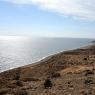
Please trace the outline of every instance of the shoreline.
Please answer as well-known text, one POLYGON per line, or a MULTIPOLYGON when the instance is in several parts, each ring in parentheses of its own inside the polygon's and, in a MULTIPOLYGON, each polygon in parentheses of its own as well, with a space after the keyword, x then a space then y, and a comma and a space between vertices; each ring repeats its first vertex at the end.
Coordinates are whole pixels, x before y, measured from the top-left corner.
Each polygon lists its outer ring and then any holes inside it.
POLYGON ((62 53, 63 54, 67 52, 74 51, 80 49, 85 49, 89 48, 94 45, 95 45, 95 44, 90 44, 92 43, 88 44, 87 46, 82 46, 78 48, 66 50, 55 53, 42 58, 43 59, 40 59, 37 61, 26 65, 14 68, 7 70, 3 70, 5 71, 0 72, 0 74, 4 72, 10 71, 15 69, 22 68, 30 66, 33 66, 41 63, 50 59, 54 56, 59 55, 62 53))
POLYGON ((85 94, 89 95, 89 93, 93 93, 91 94, 94 95, 95 91, 95 44, 93 45, 91 45, 76 49, 62 52, 56 54, 48 57, 36 63, 32 64, 31 64, 17 68, 0 73, 0 95, 21 95, 21 93, 28 93, 24 95, 68 95, 67 93, 71 94, 72 95, 85 95, 82 93, 87 93, 85 94), (48 78, 52 84, 51 87, 45 85, 45 83, 48 78), (19 94, 17 94, 18 92, 19 94), (5 94, 2 94, 3 93, 5 94))
MULTIPOLYGON (((63 49, 58 48, 60 49, 56 50, 55 49, 53 53, 51 49, 51 52, 48 53, 47 51, 47 48, 45 52, 47 52, 47 53, 44 54, 43 51, 41 54, 34 52, 33 56, 32 54, 31 56, 32 53, 30 49, 30 53, 27 53, 28 54, 27 57, 25 53, 24 58, 22 55, 21 55, 21 57, 14 52, 13 51, 11 55, 10 52, 8 56, 10 59, 3 62, 1 59, 1 65, 0 72, 2 72, 13 69, 26 65, 31 64, 33 64, 37 62, 37 63, 45 58, 48 58, 46 57, 51 56, 59 53, 64 51, 73 50, 83 46, 88 45, 90 44, 90 40, 88 41, 84 43, 86 44, 81 44, 72 46, 69 48, 64 45, 65 44, 62 45, 63 49), (11 58, 13 53, 13 55, 16 55, 14 56, 12 57, 14 58, 11 58), (29 59, 26 58, 30 57, 29 58, 29 59), (8 62, 9 64, 10 65, 7 64, 8 62), (16 56, 17 56, 18 57, 14 57, 16 56), (25 57, 25 61, 24 59, 25 57)), ((6 57, 6 55, 4 55, 1 57, 6 57)), ((21 52, 21 54, 23 54, 24 54, 24 52, 21 52)), ((8 53, 6 50, 6 54, 8 53)), ((53 49, 52 46, 51 48, 53 49)), ((68 44, 67 46, 69 46, 68 44)), ((57 47, 59 47, 58 45, 57 47)))

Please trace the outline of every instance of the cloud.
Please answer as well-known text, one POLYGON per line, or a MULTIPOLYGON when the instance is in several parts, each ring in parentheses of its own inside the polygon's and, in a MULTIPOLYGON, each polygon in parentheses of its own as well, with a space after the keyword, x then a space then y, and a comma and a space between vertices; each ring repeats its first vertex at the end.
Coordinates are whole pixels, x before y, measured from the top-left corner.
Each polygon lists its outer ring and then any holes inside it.
POLYGON ((31 4, 31 5, 33 4, 37 6, 42 9, 51 11, 56 12, 64 16, 69 16, 76 19, 85 19, 95 21, 95 0, 0 0, 1 1, 5 1, 18 4, 31 4))

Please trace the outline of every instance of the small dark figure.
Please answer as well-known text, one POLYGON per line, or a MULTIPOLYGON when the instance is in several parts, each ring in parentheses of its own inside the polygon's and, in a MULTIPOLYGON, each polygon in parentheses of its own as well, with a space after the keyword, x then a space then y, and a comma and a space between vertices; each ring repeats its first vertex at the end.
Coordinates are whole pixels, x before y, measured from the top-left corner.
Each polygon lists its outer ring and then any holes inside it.
POLYGON ((46 79, 44 83, 44 87, 45 89, 53 87, 52 86, 52 81, 51 83, 50 79, 46 79))

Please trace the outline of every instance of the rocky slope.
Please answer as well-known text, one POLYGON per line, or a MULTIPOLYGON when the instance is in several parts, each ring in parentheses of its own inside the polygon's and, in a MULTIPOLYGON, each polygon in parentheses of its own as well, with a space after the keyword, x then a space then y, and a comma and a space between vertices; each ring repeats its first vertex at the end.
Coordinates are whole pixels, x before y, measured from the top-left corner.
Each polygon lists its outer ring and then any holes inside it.
POLYGON ((10 71, 6 71, 0 74, 0 95, 95 95, 95 45, 91 45, 91 46, 86 47, 68 51, 62 52, 58 54, 51 56, 35 64, 29 65, 11 70, 10 71))

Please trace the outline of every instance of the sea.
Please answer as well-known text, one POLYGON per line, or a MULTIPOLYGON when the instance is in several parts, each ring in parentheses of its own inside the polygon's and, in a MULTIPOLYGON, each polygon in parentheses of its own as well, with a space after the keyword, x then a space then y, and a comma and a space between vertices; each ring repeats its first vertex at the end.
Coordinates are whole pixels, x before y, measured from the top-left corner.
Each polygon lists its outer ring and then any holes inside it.
POLYGON ((1 36, 0 39, 0 72, 1 72, 15 68, 22 66, 23 66, 37 62, 49 56, 60 52, 69 50, 74 49, 85 46, 91 44, 91 41, 93 41, 93 39, 77 38, 56 38, 42 37, 38 38, 32 37, 14 36, 1 36))

